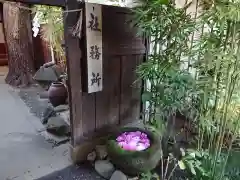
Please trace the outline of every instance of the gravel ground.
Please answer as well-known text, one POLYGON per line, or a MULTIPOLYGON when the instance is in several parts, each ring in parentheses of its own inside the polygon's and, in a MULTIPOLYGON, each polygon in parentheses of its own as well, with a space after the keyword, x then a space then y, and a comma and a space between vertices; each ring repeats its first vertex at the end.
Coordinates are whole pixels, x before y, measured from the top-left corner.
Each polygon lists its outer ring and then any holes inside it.
MULTIPOLYGON (((78 166, 72 165, 65 168, 61 170, 57 171, 45 176, 38 179, 36 180, 105 180, 102 178, 97 174, 92 166, 86 163, 87 164, 82 164, 78 166)), ((19 96, 29 108, 31 113, 33 114, 40 119, 42 119, 44 111, 45 111, 47 107, 51 105, 47 99, 40 99, 39 96, 40 93, 45 92, 39 87, 33 87, 29 88, 21 89, 18 93, 19 96)), ((44 133, 46 133, 45 130, 44 133)))
MULTIPOLYGON (((32 87, 28 88, 20 89, 18 93, 19 96, 23 101, 29 109, 31 114, 35 115, 39 120, 40 121, 42 121, 44 114, 44 113, 47 108, 48 107, 52 107, 52 105, 50 104, 48 99, 41 99, 39 95, 39 94, 44 92, 44 90, 39 87, 32 87)), ((44 127, 44 129, 42 129, 41 134, 45 139, 47 141, 55 146, 68 142, 69 140, 68 136, 57 136, 53 134, 46 132, 44 127)))
POLYGON ((76 166, 72 165, 62 170, 54 172, 53 173, 39 179, 36 180, 105 180, 99 176, 95 171, 91 165, 87 164, 82 164, 78 166, 76 166))
POLYGON ((30 88, 25 88, 20 90, 19 93, 20 98, 21 98, 30 109, 31 114, 32 113, 39 118, 42 119, 44 111, 45 111, 48 106, 51 106, 48 99, 40 99, 38 94, 45 91, 40 88, 41 87, 32 87, 30 88))

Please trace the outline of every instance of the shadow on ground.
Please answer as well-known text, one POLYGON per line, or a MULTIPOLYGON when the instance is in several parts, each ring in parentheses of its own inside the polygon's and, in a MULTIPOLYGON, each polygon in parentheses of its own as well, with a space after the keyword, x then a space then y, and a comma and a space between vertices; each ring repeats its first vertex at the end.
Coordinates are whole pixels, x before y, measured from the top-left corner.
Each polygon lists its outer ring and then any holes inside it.
POLYGON ((86 164, 77 165, 73 165, 65 168, 59 171, 56 171, 46 176, 42 177, 36 180, 105 180, 99 176, 95 171, 91 165, 86 163, 86 164))

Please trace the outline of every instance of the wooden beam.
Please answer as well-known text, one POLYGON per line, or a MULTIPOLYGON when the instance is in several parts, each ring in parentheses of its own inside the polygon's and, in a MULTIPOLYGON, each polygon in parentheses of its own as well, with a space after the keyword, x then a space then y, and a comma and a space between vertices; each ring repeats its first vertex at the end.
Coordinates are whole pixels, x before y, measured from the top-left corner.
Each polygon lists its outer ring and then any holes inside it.
POLYGON ((20 2, 32 5, 46 5, 55 6, 59 6, 64 7, 66 3, 65 4, 65 0, 8 0, 6 1, 16 2, 20 2))

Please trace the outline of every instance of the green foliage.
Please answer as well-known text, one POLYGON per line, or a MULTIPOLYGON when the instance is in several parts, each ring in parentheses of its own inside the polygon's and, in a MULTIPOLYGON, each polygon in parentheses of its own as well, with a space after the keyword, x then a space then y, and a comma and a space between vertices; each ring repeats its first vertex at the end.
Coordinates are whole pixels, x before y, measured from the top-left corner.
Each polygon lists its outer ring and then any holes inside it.
MULTIPOLYGON (((198 124, 198 151, 206 151, 210 155, 206 159, 200 161, 210 170, 207 179, 215 180, 216 179, 231 179, 226 174, 226 168, 229 163, 228 159, 234 143, 239 135, 239 116, 239 94, 238 90, 240 79, 239 73, 240 67, 239 60, 239 44, 240 36, 239 31, 240 23, 238 7, 239 7, 239 2, 235 1, 228 1, 218 0, 220 1, 215 1, 207 8, 205 10, 200 17, 198 26, 203 28, 202 34, 199 40, 193 43, 192 55, 191 58, 192 66, 196 69, 197 73, 196 80, 197 88, 199 92, 200 100, 200 104, 197 116, 198 124)), ((204 178, 196 176, 196 179, 204 179, 204 178)))
MULTIPOLYGON (((160 164, 161 164, 160 168, 161 170, 159 174, 152 172, 149 171, 141 174, 139 178, 141 180, 170 180, 174 179, 175 176, 173 175, 176 173, 176 169, 179 167, 181 162, 177 160, 177 159, 173 154, 169 154, 166 160, 162 159, 160 164)), ((176 179, 181 180, 181 178, 179 177, 176 179)))
POLYGON ((58 7, 54 7, 42 5, 39 5, 35 6, 35 12, 41 13, 39 15, 39 20, 41 25, 43 25, 40 34, 41 32, 41 38, 43 39, 51 45, 56 53, 58 57, 65 60, 65 53, 63 47, 62 49, 62 44, 64 37, 63 19, 62 8, 58 7))
POLYGON ((239 152, 232 151, 230 156, 229 157, 226 153, 222 153, 217 159, 217 161, 213 155, 208 153, 208 152, 192 150, 188 150, 185 156, 184 155, 181 161, 185 166, 186 167, 184 170, 190 171, 193 176, 192 180, 204 180, 215 179, 234 180, 238 180, 240 177, 240 164, 238 160, 239 156, 239 152), (216 162, 216 169, 215 178, 211 177, 212 171, 213 165, 212 167, 213 162, 216 162), (223 167, 222 167, 226 160, 227 162, 227 166, 223 173, 223 167))
POLYGON ((187 4, 182 8, 177 9, 172 1, 150 0, 143 2, 143 5, 134 10, 136 16, 135 23, 140 29, 139 34, 150 37, 152 47, 146 62, 139 66, 137 70, 140 79, 148 83, 142 96, 143 102, 149 103, 147 111, 149 123, 157 128, 168 126, 163 123, 158 123, 173 118, 179 112, 183 114, 193 121, 198 131, 196 138, 196 143, 191 145, 197 149, 193 152, 187 153, 178 163, 179 168, 186 169, 196 180, 224 180, 237 178, 239 169, 231 168, 232 171, 228 171, 230 162, 229 159, 230 153, 239 139, 240 135, 240 113, 239 109, 240 97, 239 89, 240 85, 240 51, 239 47, 240 43, 240 10, 240 2, 236 0, 231 1, 223 0, 202 1, 199 3, 203 6, 203 11, 200 16, 196 16, 195 23, 186 12, 187 4), (189 37, 193 36, 192 32, 196 33, 196 30, 201 33, 198 39, 192 38, 192 42, 189 43, 189 37), (187 68, 181 67, 187 64, 187 68), (191 70, 194 70, 194 75, 191 70))
POLYGON ((193 112, 195 108, 190 108, 191 100, 188 96, 194 96, 192 93, 195 85, 193 77, 186 71, 180 69, 181 61, 182 61, 181 56, 189 53, 189 49, 188 44, 189 36, 194 29, 194 22, 186 12, 186 7, 177 9, 172 1, 160 0, 151 0, 147 1, 143 1, 141 6, 136 8, 133 10, 135 17, 133 22, 139 29, 139 34, 151 37, 152 48, 147 61, 139 66, 137 70, 140 79, 150 82, 150 87, 147 87, 142 96, 143 101, 150 104, 147 110, 150 117, 148 122, 155 125, 157 128, 162 127, 164 122, 179 112, 182 113, 185 111, 193 112))
MULTIPOLYGON (((153 115, 154 120, 167 120, 171 117, 177 113, 185 114, 187 116, 191 117, 194 113, 195 108, 192 106, 191 99, 194 96, 196 96, 195 91, 196 93, 196 85, 194 79, 190 74, 190 73, 184 70, 180 70, 177 68, 172 67, 160 72, 156 72, 155 75, 158 76, 154 79, 158 81, 151 84, 151 89, 147 89, 142 95, 142 99, 144 103, 149 102, 155 105, 153 106, 161 111, 155 112, 154 117, 153 115)), ((152 74, 151 71, 146 73, 145 72, 145 66, 149 61, 139 67, 138 72, 141 76, 145 78, 150 79, 152 74)))
POLYGON ((189 150, 188 149, 186 153, 185 151, 183 155, 182 153, 182 159, 178 162, 181 162, 182 166, 180 167, 182 170, 186 170, 191 173, 193 177, 194 175, 194 179, 208 179, 210 174, 210 169, 205 166, 207 166, 207 162, 210 158, 209 154, 203 151, 189 150))
POLYGON ((239 162, 240 155, 240 151, 239 151, 234 150, 230 152, 226 168, 225 177, 229 178, 227 179, 230 180, 239 180, 240 178, 240 160, 239 162))
POLYGON ((141 180, 160 180, 158 175, 155 173, 148 172, 146 173, 142 173, 139 178, 141 180))

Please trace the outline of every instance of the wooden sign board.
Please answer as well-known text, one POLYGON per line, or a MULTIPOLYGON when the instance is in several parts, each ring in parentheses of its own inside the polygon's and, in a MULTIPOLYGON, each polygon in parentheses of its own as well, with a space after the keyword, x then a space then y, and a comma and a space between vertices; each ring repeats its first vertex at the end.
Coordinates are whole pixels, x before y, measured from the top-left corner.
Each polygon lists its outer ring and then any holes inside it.
POLYGON ((103 87, 103 83, 102 56, 102 48, 103 50, 102 41, 102 7, 100 4, 86 3, 85 4, 86 30, 86 34, 87 62, 87 71, 88 77, 87 75, 88 81, 87 79, 88 85, 88 93, 99 92, 97 91, 102 91, 103 87))

